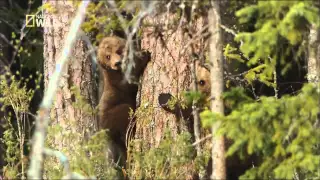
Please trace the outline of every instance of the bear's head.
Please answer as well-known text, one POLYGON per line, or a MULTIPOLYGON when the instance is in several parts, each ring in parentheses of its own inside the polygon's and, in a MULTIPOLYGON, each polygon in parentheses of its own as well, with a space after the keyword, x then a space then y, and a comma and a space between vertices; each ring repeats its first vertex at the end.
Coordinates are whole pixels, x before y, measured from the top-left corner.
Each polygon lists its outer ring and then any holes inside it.
POLYGON ((120 71, 121 69, 121 65, 125 46, 126 42, 125 39, 120 38, 115 36, 109 36, 111 37, 107 37, 103 38, 99 45, 98 50, 98 62, 102 68, 108 70, 112 69, 110 70, 120 71))
MULTIPOLYGON (((195 69, 196 73, 196 78, 197 90, 203 94, 203 98, 205 98, 205 102, 210 96, 211 92, 211 84, 209 67, 205 64, 201 64, 198 60, 196 63, 195 69)), ((175 104, 173 108, 173 109, 169 107, 169 102, 173 97, 174 96, 169 93, 160 93, 158 97, 158 102, 161 107, 165 110, 169 112, 178 114, 178 116, 180 116, 181 108, 179 103, 175 104)), ((190 106, 187 110, 183 111, 185 117, 189 117, 191 113, 191 108, 190 106)), ((193 83, 191 83, 191 84, 187 90, 187 92, 193 89, 193 83)))
MULTIPOLYGON (((204 65, 201 65, 199 61, 197 61, 196 64, 195 68, 196 74, 197 85, 198 91, 202 93, 207 96, 209 96, 211 92, 211 86, 210 73, 209 68, 204 65)), ((191 86, 190 89, 192 88, 191 86)))

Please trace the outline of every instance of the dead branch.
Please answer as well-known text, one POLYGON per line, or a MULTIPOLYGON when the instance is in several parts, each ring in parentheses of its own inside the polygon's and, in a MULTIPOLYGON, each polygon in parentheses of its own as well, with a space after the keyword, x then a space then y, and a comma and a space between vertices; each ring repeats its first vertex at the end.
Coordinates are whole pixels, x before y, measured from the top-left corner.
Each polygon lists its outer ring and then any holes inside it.
POLYGON ((144 18, 150 14, 153 10, 157 1, 153 1, 144 9, 137 15, 135 23, 130 27, 125 26, 126 23, 123 17, 120 12, 116 6, 115 1, 109 1, 109 3, 111 7, 115 12, 121 24, 121 25, 125 32, 127 38, 126 45, 124 50, 123 65, 123 69, 125 69, 125 76, 126 80, 130 83, 132 83, 132 79, 131 79, 130 75, 135 65, 134 58, 134 51, 133 38, 141 24, 142 24, 144 18))
POLYGON ((192 146, 196 146, 201 143, 211 138, 212 138, 213 135, 211 134, 209 135, 208 135, 205 137, 200 139, 192 144, 192 146))

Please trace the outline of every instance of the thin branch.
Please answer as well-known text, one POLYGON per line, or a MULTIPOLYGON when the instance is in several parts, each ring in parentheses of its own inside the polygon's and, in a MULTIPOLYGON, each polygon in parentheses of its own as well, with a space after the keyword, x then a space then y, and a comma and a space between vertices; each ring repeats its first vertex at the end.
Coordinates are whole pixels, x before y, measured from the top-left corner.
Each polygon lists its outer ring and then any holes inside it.
POLYGON ((184 54, 186 50, 190 45, 206 36, 210 34, 209 32, 204 32, 208 29, 209 25, 209 24, 205 26, 200 30, 196 33, 197 34, 193 36, 192 39, 189 40, 183 48, 181 54, 184 54))
POLYGON ((125 76, 129 82, 129 83, 131 82, 130 75, 132 70, 135 65, 134 58, 134 52, 133 45, 132 41, 133 37, 142 23, 143 19, 152 12, 154 7, 155 3, 151 4, 150 4, 148 8, 144 11, 143 11, 138 14, 138 18, 135 24, 133 25, 132 30, 127 36, 127 41, 125 49, 126 50, 125 52, 123 61, 126 62, 127 60, 127 66, 125 74, 125 76), (128 50, 129 48, 129 55, 127 54, 128 50))
POLYGON ((186 8, 185 2, 186 1, 182 0, 181 4, 179 6, 180 10, 181 8, 182 13, 180 19, 179 24, 177 28, 178 29, 180 29, 183 23, 183 20, 185 20, 185 6, 186 8))
POLYGON ((122 28, 125 32, 125 34, 129 34, 129 32, 127 28, 125 26, 126 22, 125 20, 116 6, 116 4, 114 0, 110 1, 108 1, 108 2, 112 9, 116 14, 116 15, 120 22, 120 24, 122 28))
POLYGON ((53 156, 59 159, 60 163, 62 164, 64 168, 64 172, 68 175, 71 175, 70 165, 67 157, 61 152, 56 150, 52 150, 47 148, 44 149, 44 154, 49 156, 53 156))
POLYGON ((36 128, 33 136, 32 143, 31 158, 30 166, 28 172, 28 179, 41 179, 42 177, 41 171, 44 157, 43 157, 47 127, 49 122, 49 118, 48 118, 51 106, 58 87, 59 82, 59 78, 61 77, 62 70, 66 68, 69 59, 70 53, 76 39, 79 30, 83 20, 84 20, 86 9, 90 1, 90 0, 86 1, 82 1, 75 18, 74 18, 70 27, 70 30, 65 41, 63 50, 61 56, 59 60, 56 68, 49 82, 48 87, 41 104, 39 110, 36 121, 36 128))
MULTIPOLYGON (((61 179, 88 179, 88 178, 81 175, 77 173, 73 173, 71 170, 70 165, 68 159, 63 153, 59 151, 46 148, 44 150, 44 154, 49 156, 53 156, 59 159, 60 163, 63 165, 64 169, 64 173, 66 173, 66 175, 61 179)), ((96 179, 94 176, 93 179, 96 179)))
POLYGON ((116 14, 119 20, 121 25, 125 32, 127 37, 126 45, 124 50, 123 65, 123 69, 125 69, 125 76, 126 80, 130 83, 132 83, 132 81, 130 75, 134 66, 135 66, 134 58, 134 54, 133 37, 142 23, 143 19, 153 11, 154 7, 157 2, 156 1, 152 1, 152 3, 148 5, 148 7, 142 11, 141 10, 137 16, 137 19, 133 25, 131 27, 131 32, 129 29, 130 27, 126 27, 125 25, 126 23, 123 17, 118 9, 114 0, 111 1, 109 1, 110 6, 111 6, 116 14))
POLYGON ((253 95, 258 102, 260 100, 259 96, 256 95, 254 86, 251 84, 250 83, 253 95))
MULTIPOLYGON (((30 30, 29 28, 25 33, 26 24, 27 25, 31 20, 31 18, 29 18, 29 20, 23 24, 22 28, 20 30, 20 35, 19 40, 20 40, 16 48, 14 48, 14 50, 12 58, 10 63, 12 63, 13 62, 15 58, 18 53, 20 47, 22 43, 22 41, 27 34, 30 30)), ((29 14, 30 13, 32 2, 31 4, 29 0, 28 7, 26 14, 29 14)), ((37 14, 40 12, 38 11, 36 14, 37 14)))
MULTIPOLYGON (((200 123, 199 108, 198 108, 195 100, 193 100, 192 105, 192 110, 194 122, 194 130, 195 140, 198 141, 199 141, 200 137, 200 123)), ((196 59, 192 56, 193 52, 193 50, 191 52, 192 63, 191 66, 192 76, 193 90, 196 91, 198 90, 197 85, 196 68, 196 59)), ((200 145, 196 145, 197 155, 200 155, 201 153, 201 149, 200 145)), ((192 47, 190 48, 193 49, 192 47)))
MULTIPOLYGON (((273 72, 274 79, 273 77, 274 81, 274 89, 273 87, 275 94, 275 98, 278 99, 278 90, 279 92, 277 82, 277 76, 276 67, 275 65, 273 72)), ((272 63, 272 60, 270 56, 267 58, 271 61, 269 62, 272 63)))
POLYGON ((192 146, 196 146, 201 143, 211 138, 212 138, 213 135, 211 134, 209 135, 208 135, 205 137, 200 139, 192 144, 192 146))
POLYGON ((166 20, 164 28, 165 26, 165 30, 168 30, 169 24, 170 10, 171 6, 173 2, 173 0, 171 0, 166 6, 167 10, 166 15, 166 20))
MULTIPOLYGON (((238 35, 235 31, 221 24, 220 23, 220 27, 227 32, 231 34, 235 37, 238 35)), ((243 44, 243 42, 241 39, 240 42, 240 48, 243 44)))

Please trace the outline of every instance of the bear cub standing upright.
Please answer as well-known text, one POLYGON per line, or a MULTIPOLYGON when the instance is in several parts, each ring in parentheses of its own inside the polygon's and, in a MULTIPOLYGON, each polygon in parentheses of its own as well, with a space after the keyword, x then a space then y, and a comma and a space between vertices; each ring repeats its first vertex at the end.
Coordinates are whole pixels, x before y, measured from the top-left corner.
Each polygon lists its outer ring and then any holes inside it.
MULTIPOLYGON (((98 46, 98 62, 101 68, 103 76, 103 81, 104 85, 102 95, 99 104, 99 121, 98 123, 99 129, 108 129, 111 140, 111 147, 108 148, 111 152, 112 159, 117 161, 121 156, 121 160, 125 160, 126 151, 125 142, 125 138, 127 127, 129 123, 129 114, 130 108, 134 110, 136 107, 136 97, 138 88, 138 84, 131 84, 126 81, 124 74, 121 68, 123 56, 126 40, 116 36, 104 37, 98 46)), ((142 53, 141 57, 136 56, 134 57, 135 65, 131 75, 138 80, 150 59, 150 54, 146 53, 142 53)))

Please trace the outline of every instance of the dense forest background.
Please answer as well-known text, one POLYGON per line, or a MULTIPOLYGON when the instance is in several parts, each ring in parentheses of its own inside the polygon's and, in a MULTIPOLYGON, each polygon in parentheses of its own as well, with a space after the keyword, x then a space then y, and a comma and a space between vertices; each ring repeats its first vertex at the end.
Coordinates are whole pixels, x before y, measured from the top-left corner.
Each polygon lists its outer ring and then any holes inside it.
POLYGON ((0 179, 62 179, 225 179, 320 179, 320 172, 320 3, 316 1, 195 1, 127 1, 123 0, 111 1, 33 0, 25 1, 1 0, 0 5, 0 139, 0 179), (101 130, 97 125, 98 104, 103 90, 103 76, 97 60, 97 47, 105 36, 115 36, 127 39, 123 59, 123 73, 126 81, 138 84, 139 88, 136 98, 136 108, 130 110, 130 121, 126 135, 126 162, 111 161, 108 156, 109 140, 105 129, 101 130), (134 58, 140 51, 149 51, 151 59, 139 80, 132 79, 129 74, 135 66, 134 58), (31 27, 27 15, 34 15, 35 25, 31 27), (39 19, 44 20, 43 28, 37 23, 39 19))

